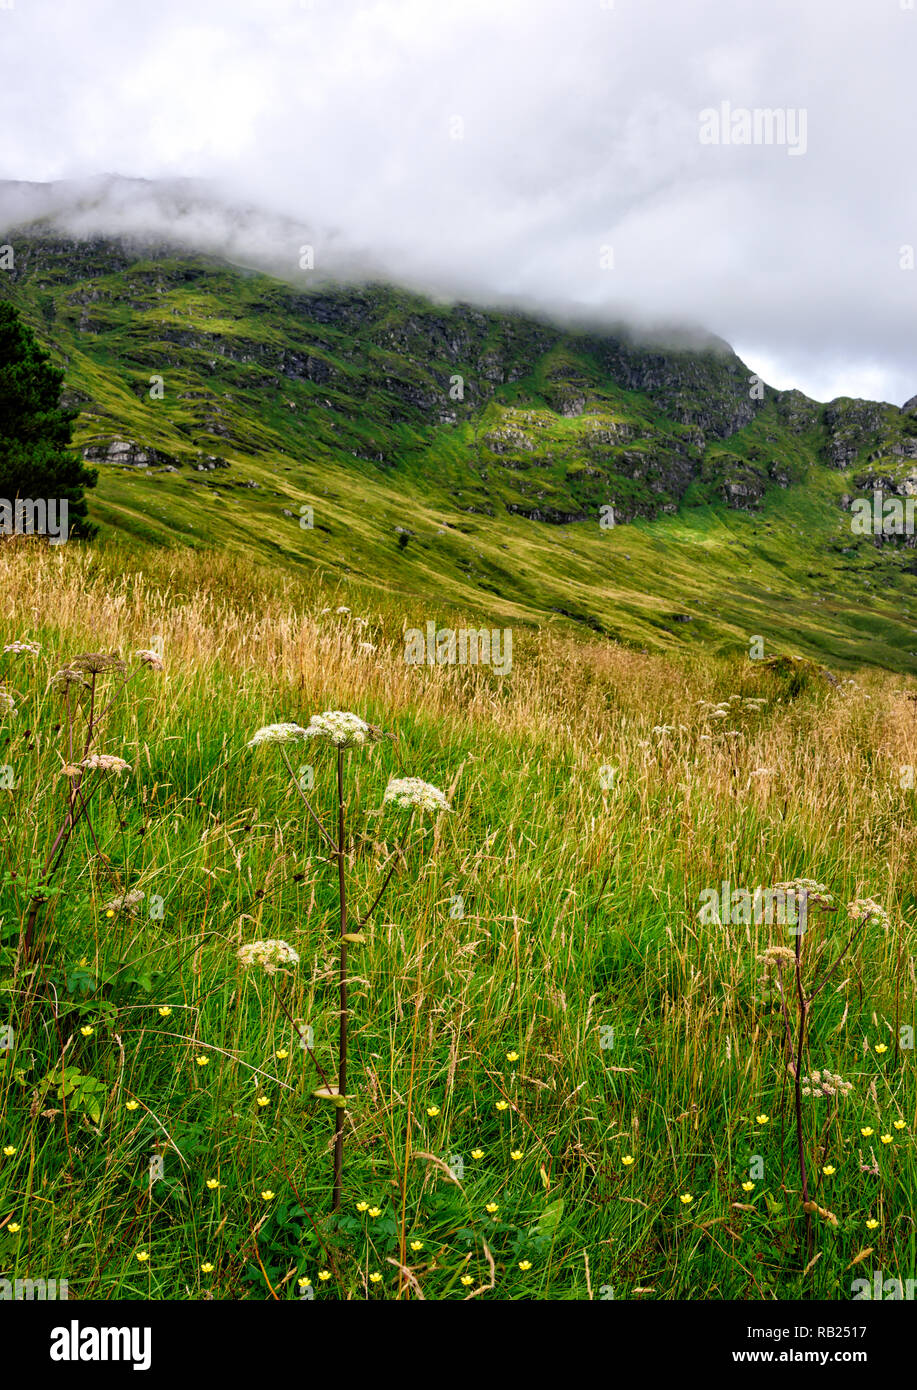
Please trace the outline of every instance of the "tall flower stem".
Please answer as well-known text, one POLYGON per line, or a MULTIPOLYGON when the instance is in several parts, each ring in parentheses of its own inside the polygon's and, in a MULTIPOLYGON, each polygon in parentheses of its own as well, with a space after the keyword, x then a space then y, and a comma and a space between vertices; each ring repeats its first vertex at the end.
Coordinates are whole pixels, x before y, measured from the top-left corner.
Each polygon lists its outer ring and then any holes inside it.
POLYGON ((814 1240, 812 1213, 808 1209, 809 1201, 808 1178, 805 1157, 802 1105, 802 1079, 808 1003, 803 992, 801 972, 801 936, 797 934, 795 942, 795 973, 799 1018, 798 1038, 795 1061, 794 1091, 797 1147, 803 1202, 805 1210, 807 1262, 813 1258, 814 1240))
POLYGON ((333 1193, 332 1210, 337 1211, 341 1204, 344 1143, 345 1106, 347 1074, 347 1035, 348 1013, 347 986, 347 914, 345 864, 344 748, 337 748, 338 842, 337 850, 340 920, 339 993, 338 1103, 335 1114, 335 1135, 333 1169, 333 1193))

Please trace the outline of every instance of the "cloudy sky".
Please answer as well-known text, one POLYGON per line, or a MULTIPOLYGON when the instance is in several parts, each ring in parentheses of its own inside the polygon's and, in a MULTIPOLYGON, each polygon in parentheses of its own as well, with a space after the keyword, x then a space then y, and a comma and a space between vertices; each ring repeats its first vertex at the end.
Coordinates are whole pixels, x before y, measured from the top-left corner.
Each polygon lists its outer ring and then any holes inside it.
POLYGON ((914 151, 917 110, 917 8, 914 0, 154 0, 0 0, 0 179, 90 179, 100 174, 215 180, 228 206, 255 205, 320 227, 315 256, 334 239, 402 280, 480 298, 509 295, 548 306, 575 304, 608 315, 696 322, 723 336, 774 386, 797 385, 820 400, 847 393, 899 402, 917 393, 917 190, 914 151))

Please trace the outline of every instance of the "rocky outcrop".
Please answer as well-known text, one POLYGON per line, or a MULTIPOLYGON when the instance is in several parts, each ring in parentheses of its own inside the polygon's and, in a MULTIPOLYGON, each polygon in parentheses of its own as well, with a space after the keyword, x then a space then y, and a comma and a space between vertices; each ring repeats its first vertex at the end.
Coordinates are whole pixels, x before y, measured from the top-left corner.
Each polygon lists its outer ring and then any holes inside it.
MULTIPOLYGON (((140 444, 133 440, 112 439, 108 441, 90 444, 83 448, 83 458, 90 462, 130 468, 156 468, 174 471, 181 467, 178 458, 151 447, 140 444)), ((223 460, 223 466, 227 466, 223 460)))

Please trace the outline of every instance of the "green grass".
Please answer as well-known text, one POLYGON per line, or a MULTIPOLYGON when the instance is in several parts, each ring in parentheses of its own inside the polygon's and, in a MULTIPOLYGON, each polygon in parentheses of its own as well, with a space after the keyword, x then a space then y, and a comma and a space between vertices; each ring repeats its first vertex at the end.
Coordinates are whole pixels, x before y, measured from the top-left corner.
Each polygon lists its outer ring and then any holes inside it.
MULTIPOLYGON (((0 1273, 68 1278, 71 1298, 297 1298, 309 1278, 317 1298, 417 1296, 394 1264, 405 1241, 408 1267, 427 1300, 458 1299, 492 1282, 483 1299, 848 1299, 855 1276, 914 1277, 917 1095, 905 1028, 914 1026, 915 796, 900 768, 917 766, 917 726, 901 678, 858 671, 855 684, 831 688, 809 667, 786 676, 741 658, 641 656, 601 639, 515 628, 513 673, 502 680, 485 668, 405 667, 401 632, 419 616, 411 599, 367 590, 340 615, 341 591, 218 556, 150 551, 138 567, 123 549, 71 545, 58 554, 27 545, 0 549, 0 573, 9 615, 3 641, 38 640, 39 656, 4 656, 2 678, 19 708, 0 725, 0 759, 16 785, 3 789, 0 1024, 13 1024, 14 1045, 0 1056, 0 1172, 0 1273), (319 1080, 266 979, 239 969, 238 944, 270 936, 292 943, 301 964, 276 982, 289 1013, 312 1026, 320 1067, 335 1070, 337 875, 273 747, 245 748, 260 724, 349 708, 398 736, 347 756, 348 886, 357 910, 371 903, 400 835, 402 814, 378 813, 389 776, 418 775, 449 792, 452 813, 413 826, 402 865, 351 960, 351 1073, 342 1215, 330 1217, 332 1108, 311 1098, 319 1080), (807 1101, 805 1123, 817 1203, 837 1219, 816 1218, 817 1262, 807 1272, 781 1016, 759 986, 761 950, 785 941, 782 927, 699 924, 699 893, 712 885, 765 886, 795 877, 815 878, 837 893, 839 912, 814 915, 803 946, 809 962, 847 941, 845 902, 868 895, 886 906, 892 925, 863 933, 815 1007, 808 1064, 841 1073, 854 1087, 836 1113, 807 1101), (47 678, 80 651, 121 651, 134 674, 106 717, 96 747, 126 757, 132 771, 99 787, 51 883, 28 972, 15 962, 32 890, 66 806, 67 727, 47 678), (105 903, 133 888, 147 895, 138 916, 106 915, 105 903), (163 639, 165 671, 138 669, 130 652, 163 639), (80 1073, 63 1099, 55 1077, 62 1065, 80 1073), (149 1185, 149 1162, 162 1152, 165 1177, 149 1185), (459 1186, 442 1172, 457 1156, 464 1167, 459 1186)), ((684 514, 630 531, 653 554, 727 550, 726 520, 693 528, 684 514)), ((335 810, 332 754, 315 749, 293 761, 315 766, 315 808, 330 826, 335 810)), ((423 612, 459 626, 458 607, 423 612)))

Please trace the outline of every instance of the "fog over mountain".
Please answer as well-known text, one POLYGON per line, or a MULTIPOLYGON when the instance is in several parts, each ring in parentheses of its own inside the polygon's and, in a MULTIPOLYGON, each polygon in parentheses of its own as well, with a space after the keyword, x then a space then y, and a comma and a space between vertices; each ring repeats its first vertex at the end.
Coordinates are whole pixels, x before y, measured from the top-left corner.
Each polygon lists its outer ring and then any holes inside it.
POLYGON ((106 0, 64 6, 59 0, 23 0, 0 11, 0 169, 3 224, 54 213, 78 233, 142 233, 163 225, 195 245, 296 277, 302 245, 314 246, 315 275, 385 275, 410 286, 491 303, 508 300, 556 312, 570 305, 603 319, 697 324, 729 341, 749 364, 777 387, 797 386, 819 400, 847 394, 902 403, 916 390, 917 190, 911 177, 917 13, 908 0, 718 0, 423 0, 195 0, 191 6, 168 0, 142 11, 106 0))

